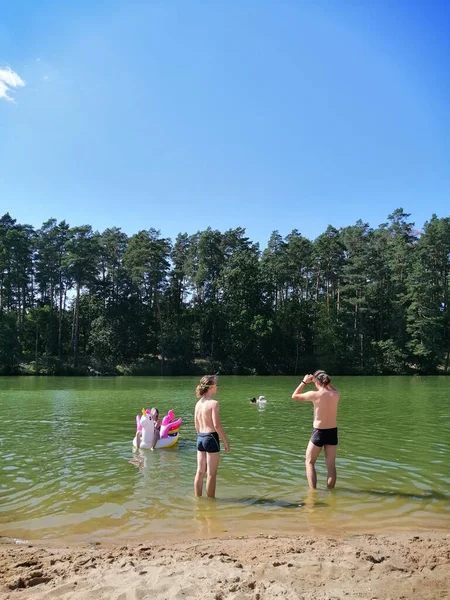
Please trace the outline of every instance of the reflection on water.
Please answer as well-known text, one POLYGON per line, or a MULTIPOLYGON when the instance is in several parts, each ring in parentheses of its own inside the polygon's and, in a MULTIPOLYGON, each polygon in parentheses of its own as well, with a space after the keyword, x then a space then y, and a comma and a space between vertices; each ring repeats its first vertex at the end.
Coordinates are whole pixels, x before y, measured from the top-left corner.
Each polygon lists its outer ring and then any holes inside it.
POLYGON ((0 535, 27 539, 64 537, 74 540, 162 537, 173 534, 203 536, 233 534, 370 531, 416 528, 448 528, 450 524, 450 421, 448 413, 448 380, 444 378, 335 378, 343 393, 339 415, 340 441, 337 463, 338 474, 337 489, 326 490, 326 471, 322 455, 317 462, 318 491, 308 490, 304 467, 304 453, 311 430, 311 406, 291 401, 290 396, 297 383, 293 378, 258 378, 222 377, 220 389, 221 417, 231 444, 231 453, 221 455, 216 501, 192 497, 196 458, 193 416, 195 378, 120 378, 116 379, 24 378, 0 379, 0 400, 4 416, 0 423, 0 535), (152 452, 131 450, 136 413, 148 405, 157 405, 164 414, 171 407, 183 420, 178 447, 152 452), (247 401, 260 391, 268 400, 263 410, 247 401))

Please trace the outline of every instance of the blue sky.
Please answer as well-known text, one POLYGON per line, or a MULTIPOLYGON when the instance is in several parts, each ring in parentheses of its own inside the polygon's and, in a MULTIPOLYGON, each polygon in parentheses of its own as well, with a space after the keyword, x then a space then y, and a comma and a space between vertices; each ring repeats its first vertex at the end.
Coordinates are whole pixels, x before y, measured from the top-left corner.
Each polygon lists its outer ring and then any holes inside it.
POLYGON ((90 224, 99 231, 114 225, 131 234, 152 226, 173 239, 180 232, 192 233, 210 226, 221 230, 242 225, 251 239, 265 245, 274 228, 285 236, 294 228, 312 240, 331 224, 337 227, 353 224, 360 218, 377 227, 396 208, 402 206, 419 228, 434 213, 449 217, 450 163, 450 9, 445 2, 380 1, 214 0, 79 0, 75 3, 52 0, 4 0, 0 22, 0 213, 8 212, 20 222, 39 226, 48 218, 66 219, 71 225, 90 224))

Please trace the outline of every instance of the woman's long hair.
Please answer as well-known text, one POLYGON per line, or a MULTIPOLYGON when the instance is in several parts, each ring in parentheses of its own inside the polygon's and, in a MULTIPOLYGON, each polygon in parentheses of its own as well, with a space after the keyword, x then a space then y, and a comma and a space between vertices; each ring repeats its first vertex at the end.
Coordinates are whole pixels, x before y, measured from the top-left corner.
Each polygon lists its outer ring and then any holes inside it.
POLYGON ((217 384, 217 377, 214 375, 208 375, 203 377, 202 377, 199 384, 196 388, 196 397, 199 398, 203 397, 212 386, 217 384))
POLYGON ((317 370, 314 374, 313 372, 313 377, 324 387, 328 385, 331 381, 330 377, 327 375, 325 371, 321 370, 317 370))

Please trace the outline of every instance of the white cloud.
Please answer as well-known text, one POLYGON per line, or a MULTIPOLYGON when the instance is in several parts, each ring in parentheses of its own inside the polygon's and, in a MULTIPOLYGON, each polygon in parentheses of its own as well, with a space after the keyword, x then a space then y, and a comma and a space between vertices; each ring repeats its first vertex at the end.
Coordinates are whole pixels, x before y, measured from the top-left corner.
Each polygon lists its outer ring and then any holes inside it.
POLYGON ((0 68, 0 99, 4 99, 11 102, 14 102, 14 99, 8 94, 13 90, 25 86, 25 83, 18 74, 8 67, 4 68, 0 68))

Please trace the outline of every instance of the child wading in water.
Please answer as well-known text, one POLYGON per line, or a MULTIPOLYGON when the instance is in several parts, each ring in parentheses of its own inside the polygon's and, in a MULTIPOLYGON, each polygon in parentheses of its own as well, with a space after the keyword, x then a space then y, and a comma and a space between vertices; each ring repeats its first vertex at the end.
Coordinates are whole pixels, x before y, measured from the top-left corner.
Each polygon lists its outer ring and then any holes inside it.
POLYGON ((217 392, 217 381, 216 376, 204 376, 196 389, 196 395, 199 399, 195 407, 195 427, 198 435, 197 440, 197 470, 194 482, 195 496, 202 496, 204 474, 207 473, 206 491, 208 498, 215 498, 216 479, 220 458, 220 446, 219 437, 224 442, 225 451, 229 453, 230 447, 219 418, 219 403, 211 397, 217 392))

